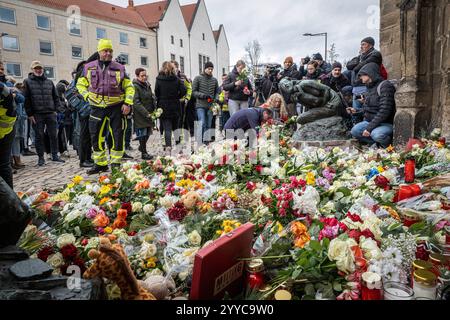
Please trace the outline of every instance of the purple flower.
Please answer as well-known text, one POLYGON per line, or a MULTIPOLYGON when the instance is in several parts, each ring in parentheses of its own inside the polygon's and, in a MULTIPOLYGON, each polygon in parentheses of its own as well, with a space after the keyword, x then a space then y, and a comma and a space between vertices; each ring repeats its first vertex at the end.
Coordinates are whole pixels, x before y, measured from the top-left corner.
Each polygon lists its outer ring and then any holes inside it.
POLYGON ((327 179, 320 177, 319 176, 316 180, 316 184, 320 187, 322 187, 326 190, 328 190, 330 187, 329 179, 328 181, 327 179))
POLYGON ((104 228, 98 227, 100 228, 97 228, 98 233, 102 235, 105 233, 104 228))
POLYGON ((323 170, 322 174, 327 180, 331 182, 334 179, 335 175, 334 173, 330 172, 330 170, 328 169, 324 169, 326 170, 323 170))
POLYGON ((91 210, 90 208, 86 214, 86 218, 90 219, 94 219, 98 214, 97 210, 93 208, 91 208, 91 210))

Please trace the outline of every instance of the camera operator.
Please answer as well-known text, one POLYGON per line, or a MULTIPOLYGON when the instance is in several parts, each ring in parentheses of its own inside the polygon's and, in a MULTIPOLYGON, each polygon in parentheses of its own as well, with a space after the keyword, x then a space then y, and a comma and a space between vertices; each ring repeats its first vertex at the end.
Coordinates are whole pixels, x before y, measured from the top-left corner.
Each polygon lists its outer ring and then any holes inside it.
POLYGON ((305 77, 307 74, 307 67, 304 67, 308 65, 311 60, 312 59, 308 56, 306 57, 301 59, 301 65, 299 69, 299 72, 301 76, 301 78, 305 77))

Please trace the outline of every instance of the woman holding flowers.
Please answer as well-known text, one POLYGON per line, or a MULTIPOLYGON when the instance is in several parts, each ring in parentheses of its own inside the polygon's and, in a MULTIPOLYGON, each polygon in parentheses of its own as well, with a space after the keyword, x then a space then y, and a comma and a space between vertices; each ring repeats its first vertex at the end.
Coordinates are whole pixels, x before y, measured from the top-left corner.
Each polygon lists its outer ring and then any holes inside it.
POLYGON ((232 71, 228 76, 223 85, 223 90, 228 91, 229 93, 229 105, 228 103, 229 111, 231 116, 235 113, 243 109, 248 109, 249 104, 248 102, 249 98, 253 93, 253 89, 251 84, 246 74, 245 68, 246 66, 245 61, 239 60, 232 71))

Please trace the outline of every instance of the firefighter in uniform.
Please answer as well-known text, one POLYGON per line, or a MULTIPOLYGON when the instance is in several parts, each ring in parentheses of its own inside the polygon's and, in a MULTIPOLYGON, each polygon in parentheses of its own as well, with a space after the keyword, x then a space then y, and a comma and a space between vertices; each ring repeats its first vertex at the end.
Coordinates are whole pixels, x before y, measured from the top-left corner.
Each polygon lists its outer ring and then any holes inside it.
POLYGON ((14 125, 16 121, 16 110, 13 96, 12 94, 5 84, 0 82, 0 177, 13 189, 13 178, 11 164, 10 164, 12 145, 15 134, 14 125))
POLYGON ((105 144, 105 133, 108 129, 112 139, 112 144, 110 152, 110 159, 111 167, 118 167, 125 152, 125 133, 127 125, 126 116, 131 113, 135 91, 134 87, 130 79, 126 75, 124 66, 112 60, 113 54, 113 49, 111 40, 107 39, 100 39, 98 45, 99 59, 89 63, 84 66, 83 75, 78 79, 77 86, 78 91, 91 106, 91 112, 89 120, 89 129, 91 136, 93 151, 93 158, 95 166, 87 172, 90 175, 108 171, 108 161, 105 144))

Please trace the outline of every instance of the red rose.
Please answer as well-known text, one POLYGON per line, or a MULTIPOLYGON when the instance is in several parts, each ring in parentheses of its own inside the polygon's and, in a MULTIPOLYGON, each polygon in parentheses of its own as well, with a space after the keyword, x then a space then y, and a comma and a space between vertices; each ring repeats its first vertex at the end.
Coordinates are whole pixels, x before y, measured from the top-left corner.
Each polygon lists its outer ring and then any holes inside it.
POLYGON ((201 164, 197 164, 195 165, 196 169, 197 169, 201 168, 201 164))
POLYGON ((378 175, 375 179, 375 183, 378 187, 383 189, 383 190, 387 191, 391 189, 389 180, 385 177, 381 175, 378 175))
POLYGON ((73 261, 78 255, 78 250, 72 243, 61 248, 60 251, 66 261, 73 261))
POLYGON ((50 255, 54 254, 54 249, 51 247, 44 247, 38 252, 37 257, 43 261, 46 262, 47 260, 50 255))
POLYGON ((214 170, 214 164, 209 164, 208 167, 209 172, 210 171, 214 170))
POLYGON ((81 245, 86 246, 88 244, 89 240, 85 238, 85 240, 84 238, 81 242, 81 245))
POLYGON ((339 222, 339 228, 342 232, 346 232, 348 229, 348 227, 343 223, 339 222))
POLYGON ((210 182, 214 180, 215 178, 215 176, 211 174, 208 174, 205 180, 208 182, 210 182))
POLYGON ((261 174, 263 170, 263 166, 261 165, 257 165, 255 168, 256 171, 260 174, 261 174))
POLYGON ((239 145, 235 144, 233 146, 233 151, 237 151, 238 150, 238 146, 239 145))
POLYGON ((247 182, 246 186, 249 191, 253 192, 256 188, 256 184, 253 182, 247 182))
POLYGON ((123 209, 127 210, 127 213, 130 214, 132 213, 132 206, 130 202, 126 202, 128 203, 124 203, 121 205, 121 209, 123 209))
POLYGON ((181 201, 179 201, 171 208, 167 210, 167 214, 171 220, 181 221, 187 216, 188 212, 187 210, 181 201))
POLYGON ((348 211, 347 217, 349 218, 354 222, 358 222, 363 223, 363 222, 360 217, 360 216, 356 214, 352 214, 349 212, 348 211))
POLYGON ((129 232, 128 235, 132 237, 136 235, 138 233, 135 231, 131 231, 133 232, 129 232))
POLYGON ((360 231, 356 230, 351 230, 348 232, 348 236, 351 238, 352 238, 358 242, 359 242, 359 239, 361 235, 362 235, 360 231))
POLYGON ((366 238, 370 238, 375 239, 375 237, 373 233, 368 229, 366 229, 362 231, 361 234, 363 236, 366 238))

